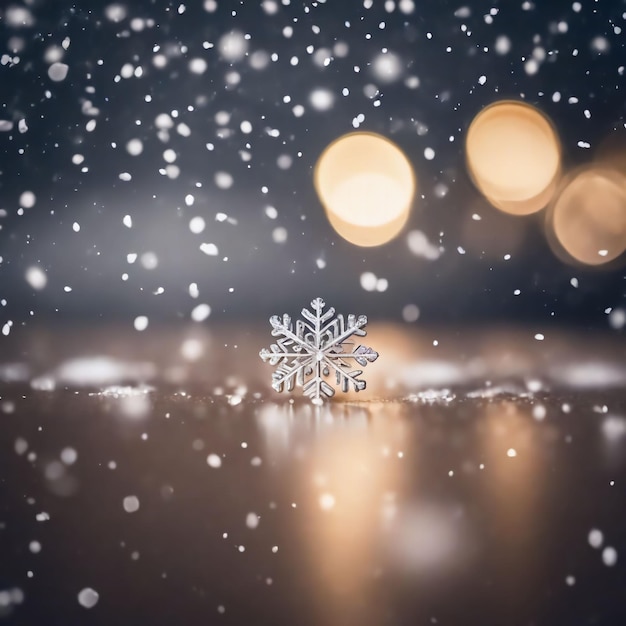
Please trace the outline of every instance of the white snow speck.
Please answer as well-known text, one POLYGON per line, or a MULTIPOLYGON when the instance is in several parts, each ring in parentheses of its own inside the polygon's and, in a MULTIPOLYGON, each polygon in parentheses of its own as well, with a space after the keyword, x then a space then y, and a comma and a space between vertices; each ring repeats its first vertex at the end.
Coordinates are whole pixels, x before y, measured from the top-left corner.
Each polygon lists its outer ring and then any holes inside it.
POLYGON ((24 191, 20 196, 19 203, 22 208, 28 209, 33 207, 36 202, 36 198, 35 194, 31 191, 24 191))
POLYGON ((233 31, 222 36, 218 43, 218 50, 224 60, 232 63, 243 59, 248 49, 248 43, 243 33, 237 31, 233 31))
POLYGON ((219 251, 216 245, 212 243, 202 243, 200 246, 200 250, 205 254, 211 256, 217 256, 219 252, 219 251))
POLYGON ((79 592, 78 597, 78 601, 80 605, 87 609, 95 607, 98 602, 99 598, 99 594, 94 589, 90 588, 84 588, 79 592))
POLYGON ((596 549, 600 548, 603 545, 604 539, 602 531, 594 528, 589 533, 588 537, 588 541, 590 546, 596 549))
POLYGON ((402 311, 402 316, 405 322, 411 323, 417 321, 420 315, 420 311, 416 304, 407 304, 402 311))
POLYGON ((64 80, 67 76, 69 68, 66 64, 59 62, 54 62, 48 69, 48 75, 51 80, 55 82, 60 82, 64 80))
POLYGON ((140 507, 139 499, 135 496, 126 496, 123 500, 123 506, 124 510, 128 513, 133 513, 138 511, 140 507))
POLYGON ((312 91, 309 97, 309 100, 313 108, 319 111, 325 111, 332 108, 335 99, 333 94, 330 90, 319 88, 312 91))
POLYGON ((47 276, 41 268, 37 266, 33 266, 28 268, 25 275, 26 280, 31 287, 36 290, 41 290, 46 286, 47 282, 47 276))
POLYGON ((616 549, 612 547, 608 546, 602 551, 602 560, 604 564, 609 567, 614 566, 617 562, 618 558, 618 554, 616 549))
POLYGON ((428 160, 433 160, 435 156, 435 152, 433 148, 427 147, 424 151, 424 157, 428 160))
POLYGON ((129 215, 125 215, 123 219, 123 224, 128 228, 132 228, 132 217, 129 215))
POLYGON ((137 331, 141 332, 147 329, 149 322, 148 318, 149 317, 141 315, 143 316, 137 316, 134 321, 134 327, 137 331))
POLYGON ((73 448, 69 447, 65 447, 61 452, 60 457, 63 463, 67 465, 71 465, 75 463, 78 457, 77 451, 73 448))
POLYGON ((546 338, 545 337, 542 333, 537 333, 536 335, 535 333, 534 339, 538 341, 542 341, 546 338))
POLYGON ((136 156, 140 155, 143 151, 143 142, 137 138, 133 138, 127 142, 126 147, 127 152, 132 156, 136 156))
POLYGON ((517 452, 515 449, 511 448, 510 447, 507 451, 507 456, 510 458, 514 458, 517 456, 517 452))
POLYGON ((273 230, 272 234, 272 238, 275 243, 279 244, 286 243, 288 236, 288 231, 283 227, 278 227, 273 230))
POLYGON ((205 229, 206 224, 204 218, 199 216, 195 216, 190 220, 189 224, 189 228, 192 233, 197 234, 202 233, 205 229))
POLYGON ((221 189, 228 189, 232 186, 234 181, 232 175, 226 172, 216 172, 214 179, 217 187, 221 189))
POLYGON ((361 286, 365 291, 369 291, 371 292, 376 290, 377 278, 375 274, 371 272, 365 272, 361 274, 360 281, 361 286))
POLYGON ((207 464, 212 468, 217 468, 221 467, 222 463, 222 461, 220 457, 216 454, 213 453, 208 455, 207 460, 207 464))
POLYGON ((246 519, 246 526, 251 529, 255 529, 257 528, 259 524, 260 518, 256 513, 252 512, 251 512, 247 514, 246 519))
POLYGON ((206 320, 209 316, 211 312, 211 309, 209 305, 204 303, 198 305, 192 310, 191 315, 192 320, 196 322, 202 322, 206 320))

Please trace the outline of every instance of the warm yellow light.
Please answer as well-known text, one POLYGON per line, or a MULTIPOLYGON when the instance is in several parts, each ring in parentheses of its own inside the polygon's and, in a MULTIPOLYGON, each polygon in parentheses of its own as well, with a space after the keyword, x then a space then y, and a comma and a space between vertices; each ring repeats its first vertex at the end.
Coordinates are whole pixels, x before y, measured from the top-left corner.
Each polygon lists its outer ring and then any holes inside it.
POLYGON ((538 211, 548 204, 556 188, 560 174, 561 162, 560 142, 552 125, 542 113, 528 104, 514 101, 502 101, 485 108, 473 120, 468 131, 466 141, 466 156, 468 169, 475 184, 493 205, 504 212, 520 215, 525 215, 538 211))
POLYGON ((331 224, 338 234, 352 243, 362 246, 376 246, 388 242, 401 231, 408 218, 416 187, 415 177, 410 164, 403 152, 394 144, 382 136, 372 133, 357 132, 342 136, 327 147, 317 162, 315 170, 315 187, 331 224))
POLYGON ((593 167, 577 174, 564 188, 555 202, 550 217, 551 224, 555 237, 568 254, 576 260, 589 265, 599 265, 615 259, 626 250, 626 177, 615 170, 593 167))

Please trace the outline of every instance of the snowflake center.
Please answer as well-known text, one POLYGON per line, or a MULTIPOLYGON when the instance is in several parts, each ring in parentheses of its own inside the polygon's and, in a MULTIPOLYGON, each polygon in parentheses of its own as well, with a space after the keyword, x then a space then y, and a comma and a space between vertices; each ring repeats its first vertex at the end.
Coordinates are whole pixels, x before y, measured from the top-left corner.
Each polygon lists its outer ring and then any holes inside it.
POLYGON ((319 363, 320 362, 324 359, 324 353, 322 350, 318 350, 316 354, 316 359, 319 363))

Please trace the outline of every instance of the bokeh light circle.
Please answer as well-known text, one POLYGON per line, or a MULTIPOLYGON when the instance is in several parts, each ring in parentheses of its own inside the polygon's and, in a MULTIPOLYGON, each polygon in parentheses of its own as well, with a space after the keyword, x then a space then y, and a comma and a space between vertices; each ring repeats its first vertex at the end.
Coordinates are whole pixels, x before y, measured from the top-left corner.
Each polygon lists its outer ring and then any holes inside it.
POLYGON ((537 109, 523 102, 511 101, 501 101, 486 107, 472 121, 466 137, 466 159, 469 172, 476 186, 494 206, 505 212, 517 215, 524 215, 536 212, 548 204, 557 187, 561 169, 561 146, 556 132, 550 121, 537 109))
POLYGON ((349 242, 361 246, 376 246, 386 243, 398 234, 406 224, 416 189, 416 181, 412 167, 403 152, 393 143, 384 137, 373 133, 355 132, 340 137, 326 148, 316 164, 314 177, 316 191, 326 211, 329 221, 337 233, 349 242))
POLYGON ((549 226, 561 247, 575 260, 588 265, 599 265, 610 262, 620 256, 626 249, 626 176, 615 170, 599 167, 589 167, 576 174, 563 188, 551 209, 549 226))

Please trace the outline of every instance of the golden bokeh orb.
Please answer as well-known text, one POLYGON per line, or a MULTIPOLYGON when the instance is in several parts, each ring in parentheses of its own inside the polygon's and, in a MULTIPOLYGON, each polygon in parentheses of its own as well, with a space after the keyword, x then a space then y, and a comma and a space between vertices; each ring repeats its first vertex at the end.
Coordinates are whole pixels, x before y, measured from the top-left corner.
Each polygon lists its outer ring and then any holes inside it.
POLYGON ((600 265, 616 259, 626 250, 626 176, 613 169, 592 166, 576 174, 564 187, 555 201, 551 211, 549 225, 561 247, 575 260, 588 265, 600 265))
POLYGON ((329 220, 336 232, 349 242, 361 246, 378 246, 391 240, 402 230, 408 218, 416 189, 416 180, 412 167, 404 153, 393 142, 378 134, 366 132, 354 132, 343 136, 331 143, 324 151, 316 164, 314 176, 315 188, 329 220))
POLYGON ((546 116, 533 106, 517 101, 501 101, 486 107, 473 120, 468 130, 466 140, 466 159, 469 172, 475 185, 493 206, 507 213, 521 215, 533 213, 545 207, 550 201, 557 187, 561 170, 561 148, 559 139, 553 126, 546 116))

